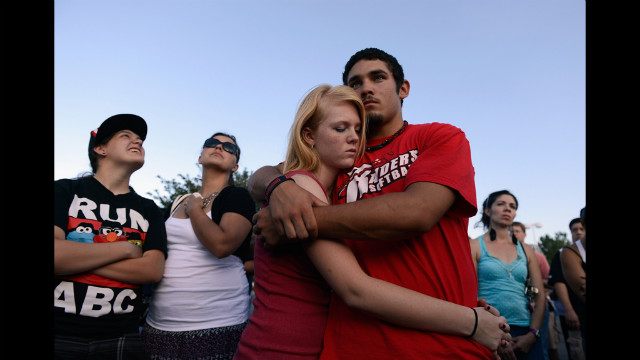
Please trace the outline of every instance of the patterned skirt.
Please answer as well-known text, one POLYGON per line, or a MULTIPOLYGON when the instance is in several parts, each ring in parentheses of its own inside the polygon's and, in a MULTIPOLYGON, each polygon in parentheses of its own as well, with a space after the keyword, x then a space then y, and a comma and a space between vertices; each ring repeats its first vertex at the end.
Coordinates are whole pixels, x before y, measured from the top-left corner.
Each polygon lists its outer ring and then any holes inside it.
POLYGON ((231 360, 236 352, 237 346, 243 331, 249 321, 241 324, 231 326, 199 330, 174 332, 168 331, 162 331, 145 324, 141 333, 142 340, 147 353, 152 360, 181 360, 192 359, 231 360))

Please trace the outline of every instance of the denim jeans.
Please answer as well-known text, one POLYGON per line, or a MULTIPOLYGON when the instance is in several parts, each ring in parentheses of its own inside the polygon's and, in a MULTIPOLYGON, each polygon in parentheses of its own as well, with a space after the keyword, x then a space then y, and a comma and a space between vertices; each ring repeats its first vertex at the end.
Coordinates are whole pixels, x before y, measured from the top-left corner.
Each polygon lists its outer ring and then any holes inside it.
MULTIPOLYGON (((542 342, 538 338, 527 353, 515 352, 515 354, 518 360, 543 360, 544 356, 542 348, 542 342)), ((530 331, 528 327, 524 327, 512 325, 510 327, 511 329, 510 333, 513 338, 526 334, 530 331)))
POLYGON ((540 330, 541 339, 540 337, 539 341, 541 342, 543 353, 543 360, 549 360, 549 329, 550 313, 548 304, 545 308, 545 314, 543 324, 540 330))

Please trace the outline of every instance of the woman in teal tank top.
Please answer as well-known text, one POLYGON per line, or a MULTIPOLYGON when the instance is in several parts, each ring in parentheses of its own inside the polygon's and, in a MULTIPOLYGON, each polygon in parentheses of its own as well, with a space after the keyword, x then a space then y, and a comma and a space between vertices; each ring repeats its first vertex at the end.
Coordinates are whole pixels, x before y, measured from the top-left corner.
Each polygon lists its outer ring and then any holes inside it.
MULTIPOLYGON (((484 202, 481 221, 487 231, 479 237, 470 241, 472 254, 478 277, 479 292, 477 297, 486 299, 488 304, 497 308, 510 324, 512 340, 509 345, 500 349, 504 353, 500 354, 503 359, 543 359, 542 345, 539 336, 544 317, 544 306, 536 306, 532 313, 529 308, 529 302, 525 294, 525 281, 530 276, 534 287, 543 290, 542 278, 536 256, 529 245, 519 242, 511 233, 511 226, 515 218, 518 205, 517 198, 506 189, 492 193, 484 202)), ((544 304, 544 293, 540 290, 534 297, 534 303, 544 304)))

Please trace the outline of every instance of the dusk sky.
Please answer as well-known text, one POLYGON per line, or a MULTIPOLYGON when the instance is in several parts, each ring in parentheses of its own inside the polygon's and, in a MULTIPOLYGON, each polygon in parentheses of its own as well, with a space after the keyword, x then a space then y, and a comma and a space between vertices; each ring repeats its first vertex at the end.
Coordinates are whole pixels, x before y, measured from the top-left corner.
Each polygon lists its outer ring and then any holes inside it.
MULTIPOLYGON (((503 0, 327 1, 317 2, 286 0, 262 1, 180 0, 56 0, 54 51, 54 173, 55 179, 75 177, 90 169, 86 150, 90 131, 111 115, 130 112, 144 117, 149 126, 144 167, 132 175, 131 186, 143 196, 163 187, 157 176, 173 180, 179 174, 200 176, 196 162, 204 140, 218 130, 236 135, 242 151, 239 168, 254 171, 264 165, 275 165, 284 159, 289 129, 300 99, 310 89, 320 84, 340 85, 344 65, 352 54, 366 47, 377 47, 397 57, 412 88, 403 106, 403 116, 411 124, 434 122, 450 123, 462 129, 469 139, 474 167, 478 207, 492 191, 507 189, 517 196, 520 206, 515 219, 526 224, 541 223, 543 227, 535 229, 535 237, 563 232, 569 234, 568 224, 586 204, 585 37, 585 0, 503 0)), ((469 235, 476 238, 484 229, 475 226, 480 218, 479 214, 469 220, 469 235)), ((526 242, 535 242, 529 230, 526 242)))

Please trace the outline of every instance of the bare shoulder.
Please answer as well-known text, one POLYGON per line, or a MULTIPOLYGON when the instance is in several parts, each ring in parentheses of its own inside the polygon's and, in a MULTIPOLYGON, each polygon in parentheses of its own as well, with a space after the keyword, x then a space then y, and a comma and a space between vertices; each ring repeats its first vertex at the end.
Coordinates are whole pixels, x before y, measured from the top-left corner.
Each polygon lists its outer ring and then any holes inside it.
POLYGON ((315 196, 326 203, 327 202, 327 198, 321 186, 317 183, 315 179, 308 175, 300 173, 298 173, 291 176, 293 178, 297 185, 313 194, 315 196))
POLYGON ((527 254, 528 255, 534 251, 532 247, 530 245, 523 242, 521 242, 521 246, 522 245, 524 250, 527 254))
POLYGON ((571 250, 567 251, 561 251, 560 254, 560 259, 565 261, 569 259, 580 259, 579 251, 578 248, 575 243, 569 246, 565 247, 571 250))
POLYGON ((535 251, 532 246, 523 242, 521 242, 524 252, 525 250, 525 254, 527 257, 527 262, 536 266, 538 266, 539 263, 535 254, 535 251))

